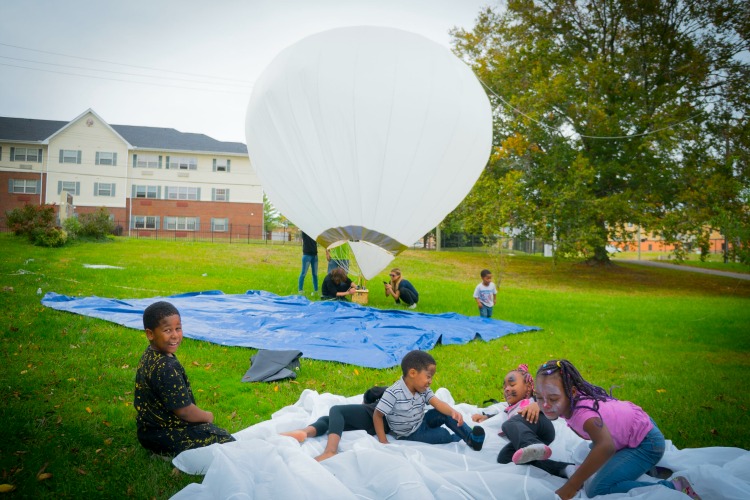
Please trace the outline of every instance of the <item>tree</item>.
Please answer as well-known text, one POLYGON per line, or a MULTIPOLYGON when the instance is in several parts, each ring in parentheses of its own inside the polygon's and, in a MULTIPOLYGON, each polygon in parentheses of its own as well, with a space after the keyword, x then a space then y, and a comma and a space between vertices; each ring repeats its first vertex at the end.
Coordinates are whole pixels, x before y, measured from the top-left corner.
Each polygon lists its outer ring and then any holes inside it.
POLYGON ((264 193, 263 198, 264 210, 263 214, 264 218, 264 230, 268 232, 272 231, 280 225, 282 216, 278 212, 264 193))
POLYGON ((676 241, 700 236, 719 213, 737 210, 743 186, 747 186, 748 71, 748 30, 750 25, 747 2, 728 0, 588 0, 510 0, 502 13, 488 7, 480 13, 474 31, 453 30, 454 51, 471 65, 486 86, 495 109, 495 149, 487 168, 454 218, 467 213, 463 226, 498 232, 503 226, 530 232, 548 240, 555 239, 558 256, 583 256, 595 262, 608 262, 607 243, 615 238, 632 238, 626 223, 633 223, 676 241), (733 153, 727 156, 719 145, 726 142, 733 153))

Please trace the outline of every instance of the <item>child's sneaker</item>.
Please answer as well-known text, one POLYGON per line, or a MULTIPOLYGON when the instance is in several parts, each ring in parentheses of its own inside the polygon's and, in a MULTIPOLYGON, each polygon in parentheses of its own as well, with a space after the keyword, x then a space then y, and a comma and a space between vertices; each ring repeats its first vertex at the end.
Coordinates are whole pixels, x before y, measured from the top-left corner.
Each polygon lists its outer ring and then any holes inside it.
POLYGON ((480 426, 474 426, 471 433, 468 437, 466 441, 471 448, 476 451, 480 451, 482 449, 485 438, 485 433, 484 429, 480 426))
POLYGON ((691 484, 687 478, 683 476, 677 476, 671 480, 676 490, 681 492, 685 494, 691 498, 700 500, 701 497, 695 492, 691 484))
POLYGON ((519 449, 513 454, 512 459, 513 463, 518 464, 524 464, 532 461, 549 459, 552 453, 551 449, 546 444, 538 443, 519 449))

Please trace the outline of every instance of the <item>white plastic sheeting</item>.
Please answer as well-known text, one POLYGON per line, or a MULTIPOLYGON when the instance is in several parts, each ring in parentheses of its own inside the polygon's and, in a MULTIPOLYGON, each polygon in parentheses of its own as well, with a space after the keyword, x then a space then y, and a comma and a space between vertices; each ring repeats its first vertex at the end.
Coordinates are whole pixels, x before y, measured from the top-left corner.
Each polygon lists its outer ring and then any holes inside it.
MULTIPOLYGON (((237 442, 183 452, 172 460, 175 466, 188 474, 205 474, 203 482, 189 485, 172 497, 178 499, 353 499, 530 499, 555 498, 554 491, 564 483, 563 479, 549 475, 535 467, 496 463, 497 454, 507 441, 497 435, 504 420, 503 414, 481 423, 488 435, 481 452, 472 451, 463 443, 432 445, 395 440, 383 446, 363 431, 344 432, 338 455, 320 463, 312 459, 324 450, 326 436, 309 439, 301 445, 295 440, 277 433, 304 427, 327 413, 331 405, 361 403, 361 395, 349 398, 305 390, 296 404, 284 408, 273 415, 272 419, 247 428, 235 434, 237 442)), ((666 453, 660 464, 688 477, 703 499, 750 499, 750 452, 737 448, 708 448, 677 450, 668 440, 666 453)), ((581 462, 588 452, 588 443, 577 436, 561 420, 554 423, 558 438, 552 443, 553 459, 581 462)), ((633 498, 648 500, 684 500, 687 496, 660 486, 634 489, 627 494, 616 494, 597 497, 604 499, 633 498)), ((441 387, 436 396, 457 408, 468 422, 478 408, 467 404, 455 405, 450 393, 441 387)))
POLYGON ((335 29, 304 38, 280 53, 257 80, 247 109, 246 130, 248 153, 269 198, 280 212, 327 248, 338 241, 364 241, 375 245, 383 255, 371 264, 361 262, 362 254, 355 255, 365 278, 372 279, 393 257, 437 225, 464 198, 478 178, 489 157, 492 139, 492 115, 488 98, 471 69, 446 48, 422 36, 393 28, 363 26, 335 29))

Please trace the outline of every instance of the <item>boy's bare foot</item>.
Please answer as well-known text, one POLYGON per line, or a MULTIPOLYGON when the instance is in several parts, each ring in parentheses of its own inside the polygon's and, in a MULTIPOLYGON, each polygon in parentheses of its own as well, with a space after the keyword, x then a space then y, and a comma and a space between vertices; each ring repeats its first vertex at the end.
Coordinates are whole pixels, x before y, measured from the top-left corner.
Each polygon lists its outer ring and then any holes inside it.
POLYGON ((336 455, 336 452, 325 452, 320 455, 316 457, 315 456, 315 460, 319 462, 332 457, 336 455))
POLYGON ((282 435, 289 436, 295 438, 299 443, 303 443, 306 439, 307 437, 307 433, 303 430, 293 430, 295 431, 284 432, 280 434, 282 435))

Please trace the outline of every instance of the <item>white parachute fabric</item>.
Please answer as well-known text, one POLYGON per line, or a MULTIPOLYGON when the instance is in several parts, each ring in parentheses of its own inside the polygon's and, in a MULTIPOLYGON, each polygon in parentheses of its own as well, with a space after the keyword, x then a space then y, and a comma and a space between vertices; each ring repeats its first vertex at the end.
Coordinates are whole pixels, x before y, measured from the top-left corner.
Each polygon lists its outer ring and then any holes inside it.
POLYGON ((385 252, 380 248, 368 242, 360 241, 350 241, 349 244, 353 255, 359 267, 362 276, 368 280, 373 278, 393 260, 394 256, 389 252, 385 252))
MULTIPOLYGON (((492 116, 489 100, 470 68, 444 47, 417 34, 391 28, 361 26, 335 29, 307 37, 279 53, 256 83, 247 109, 246 132, 249 156, 274 207, 325 247, 340 241, 368 242, 380 248, 379 252, 396 255, 437 225, 466 196, 486 164, 492 143, 492 116)), ((356 259, 361 268, 374 269, 376 265, 362 262, 356 259)), ((376 261, 387 266, 385 255, 376 261)))

